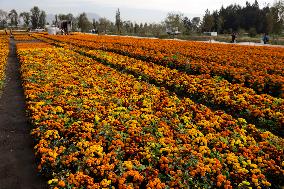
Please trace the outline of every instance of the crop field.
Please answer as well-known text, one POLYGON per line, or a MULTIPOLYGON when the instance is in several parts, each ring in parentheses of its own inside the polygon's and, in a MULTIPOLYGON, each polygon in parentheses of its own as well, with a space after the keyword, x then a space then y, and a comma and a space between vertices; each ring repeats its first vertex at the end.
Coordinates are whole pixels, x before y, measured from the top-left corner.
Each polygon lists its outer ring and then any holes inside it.
MULTIPOLYGON (((267 47, 245 46, 196 42, 82 34, 55 36, 42 34, 20 35, 15 38, 18 58, 26 103, 26 110, 33 127, 31 133, 33 140, 38 172, 47 178, 51 189, 75 188, 227 188, 282 188, 284 184, 284 47, 267 47)), ((5 63, 8 55, 8 39, 0 38, 0 85, 4 74, 5 63)))
POLYGON ((3 87, 5 74, 5 70, 8 56, 9 50, 8 45, 8 41, 9 41, 8 37, 0 35, 0 95, 1 97, 1 92, 3 87))

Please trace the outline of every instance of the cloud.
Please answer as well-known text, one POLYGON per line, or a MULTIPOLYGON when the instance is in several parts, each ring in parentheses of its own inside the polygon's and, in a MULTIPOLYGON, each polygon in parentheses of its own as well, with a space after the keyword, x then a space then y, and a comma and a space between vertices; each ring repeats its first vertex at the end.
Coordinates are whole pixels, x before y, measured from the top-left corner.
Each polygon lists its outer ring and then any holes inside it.
MULTIPOLYGON (((243 6, 245 5, 246 1, 248 1, 252 3, 255 1, 253 0, 198 0, 198 2, 195 0, 106 0, 102 1, 98 0, 81 0, 84 2, 92 3, 92 4, 96 5, 102 4, 100 5, 109 6, 123 7, 132 8, 150 9, 155 9, 165 11, 177 11, 181 12, 192 13, 203 14, 204 12, 207 8, 210 10, 219 9, 222 5, 227 6, 235 3, 239 4, 243 6)), ((258 0, 258 1, 261 7, 268 3, 272 4, 274 0, 258 0)), ((67 1, 69 0, 64 0, 67 1)), ((71 0, 74 1, 76 0, 71 0)))
MULTIPOLYGON (((235 3, 244 6, 247 0, 193 0, 125 0, 55 0, 30 0, 26 1, 18 0, 0 0, 0 7, 5 10, 8 11, 14 8, 19 11, 28 11, 34 6, 39 6, 40 9, 44 10, 48 13, 58 14, 59 13, 68 13, 70 12, 76 15, 82 12, 93 12, 105 17, 109 18, 113 18, 115 13, 115 9, 119 8, 123 11, 121 15, 126 17, 125 19, 135 20, 136 19, 140 21, 144 20, 150 21, 148 20, 158 21, 169 12, 180 12, 186 15, 202 16, 207 8, 212 11, 220 8, 222 5, 227 6, 235 3), (143 11, 145 12, 143 15, 143 11)), ((258 0, 260 6, 262 7, 268 3, 273 4, 274 0, 258 0)), ((248 0, 249 2, 253 3, 255 0, 248 0)))

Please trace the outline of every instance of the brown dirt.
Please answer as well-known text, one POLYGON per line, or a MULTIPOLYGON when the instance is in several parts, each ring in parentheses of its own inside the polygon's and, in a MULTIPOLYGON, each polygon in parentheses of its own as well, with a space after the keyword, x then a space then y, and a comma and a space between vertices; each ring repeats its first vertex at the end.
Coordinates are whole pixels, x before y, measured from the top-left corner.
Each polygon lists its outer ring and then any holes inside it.
POLYGON ((30 133, 31 127, 25 113, 25 101, 23 89, 21 83, 19 63, 16 56, 15 42, 12 38, 10 41, 10 51, 7 64, 6 75, 6 79, 3 93, 0 99, 0 172, 0 189, 43 189, 47 188, 46 179, 41 177, 37 174, 32 140, 30 133))

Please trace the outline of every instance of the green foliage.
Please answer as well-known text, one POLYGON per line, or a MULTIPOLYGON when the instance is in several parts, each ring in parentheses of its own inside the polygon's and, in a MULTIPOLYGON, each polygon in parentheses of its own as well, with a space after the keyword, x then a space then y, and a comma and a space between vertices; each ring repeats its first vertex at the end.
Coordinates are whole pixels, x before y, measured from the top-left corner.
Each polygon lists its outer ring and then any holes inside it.
POLYGON ((20 14, 20 18, 21 16, 24 22, 24 24, 27 28, 29 26, 31 19, 30 13, 28 12, 23 12, 21 13, 20 14))
POLYGON ((203 17, 202 26, 202 31, 206 32, 210 32, 213 31, 214 23, 215 21, 213 15, 211 15, 209 10, 207 9, 205 13, 205 16, 203 17))
POLYGON ((34 7, 30 10, 31 14, 31 18, 32 28, 35 29, 39 27, 40 11, 40 9, 36 6, 34 7))
POLYGON ((257 34, 257 32, 255 28, 253 27, 251 28, 250 28, 248 32, 250 37, 255 37, 257 34))
POLYGON ((10 26, 14 26, 17 27, 18 25, 19 20, 17 11, 14 9, 12 9, 8 15, 8 16, 10 20, 10 26))
POLYGON ((83 32, 88 32, 91 28, 92 30, 92 24, 88 19, 86 13, 83 13, 79 15, 78 20, 78 26, 81 30, 83 32))
POLYGON ((261 33, 270 33, 279 34, 283 31, 284 27, 284 4, 283 0, 276 1, 271 7, 267 6, 260 8, 257 0, 252 4, 247 1, 246 6, 242 7, 240 5, 234 4, 230 5, 225 8, 221 7, 219 11, 215 10, 212 15, 207 9, 203 18, 202 27, 202 31, 216 31, 219 33, 231 32, 235 31, 244 30, 248 32, 250 36, 254 36, 261 33))
POLYGON ((44 28, 46 23, 46 15, 45 11, 41 11, 39 17, 39 26, 40 28, 44 28))
POLYGON ((115 20, 115 24, 117 28, 117 32, 120 33, 121 33, 121 29, 122 21, 120 16, 120 12, 119 8, 116 12, 115 20))

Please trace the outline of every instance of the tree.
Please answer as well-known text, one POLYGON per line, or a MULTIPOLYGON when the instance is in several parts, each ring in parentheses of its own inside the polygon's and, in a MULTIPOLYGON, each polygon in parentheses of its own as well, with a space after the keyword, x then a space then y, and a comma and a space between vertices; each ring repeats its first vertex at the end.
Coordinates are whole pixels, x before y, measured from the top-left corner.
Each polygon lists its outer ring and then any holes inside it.
POLYGON ((78 17, 74 17, 72 21, 72 31, 78 31, 79 26, 78 25, 78 20, 79 22, 78 17))
POLYGON ((251 4, 247 2, 245 7, 241 10, 240 16, 242 17, 241 23, 241 27, 248 31, 248 30, 252 31, 251 27, 252 28, 255 28, 257 33, 260 33, 263 27, 262 28, 262 24, 263 20, 260 19, 260 12, 259 5, 257 1, 255 1, 251 6, 251 4))
POLYGON ((165 29, 162 24, 153 24, 152 29, 152 33, 155 37, 159 37, 165 30, 165 29))
POLYGON ((191 24, 192 22, 192 27, 193 31, 197 31, 199 27, 200 21, 200 17, 194 17, 193 19, 192 17, 191 24))
POLYGON ((276 34, 281 34, 282 30, 283 32, 284 26, 284 2, 283 0, 279 0, 281 1, 277 1, 271 8, 271 11, 273 23, 273 27, 272 32, 276 34))
POLYGON ((98 30, 99 24, 99 22, 94 19, 93 18, 92 26, 93 24, 93 29, 98 30))
POLYGON ((28 27, 30 23, 31 17, 30 18, 30 13, 28 12, 22 12, 21 14, 20 12, 20 17, 23 19, 24 23, 25 26, 28 27))
POLYGON ((132 22, 130 22, 130 32, 133 33, 134 33, 134 23, 132 22))
POLYGON ((277 11, 273 11, 267 6, 261 9, 260 10, 259 4, 257 0, 255 0, 253 4, 246 2, 246 6, 242 7, 236 4, 232 4, 224 8, 223 5, 218 12, 214 10, 212 14, 207 10, 203 19, 202 26, 202 31, 209 30, 216 31, 220 33, 223 33, 235 31, 244 31, 249 32, 253 34, 257 33, 261 33, 267 31, 271 31, 272 24, 271 23, 271 19, 275 17, 274 22, 277 22, 278 14, 277 11), (214 23, 212 29, 211 27, 212 19, 214 23))
POLYGON ((46 23, 46 15, 45 11, 41 11, 40 13, 39 20, 39 26, 40 28, 44 28, 46 23))
POLYGON ((13 26, 17 27, 18 25, 19 19, 18 18, 18 14, 16 10, 14 9, 13 9, 9 12, 8 16, 10 20, 10 25, 13 26))
MULTIPOLYGON (((219 29, 222 31, 230 31, 230 32, 239 30, 241 26, 241 19, 244 18, 244 22, 248 21, 250 19, 241 16, 242 14, 242 8, 238 5, 234 4, 236 5, 230 5, 224 9, 220 10, 220 15, 217 20, 214 20, 215 23, 221 22, 223 29, 219 29)), ((255 23, 256 18, 254 18, 249 22, 254 23, 255 23)), ((215 14, 214 19, 216 19, 216 15, 215 14)), ((254 24, 250 25, 253 26, 254 26, 254 24)))
POLYGON ((134 25, 134 34, 138 34, 139 30, 139 26, 136 22, 134 25))
POLYGON ((60 14, 58 15, 58 19, 61 21, 65 20, 69 20, 72 21, 74 19, 73 14, 69 13, 67 14, 60 14))
POLYGON ((144 33, 143 33, 145 37, 147 35, 148 31, 148 25, 145 21, 143 28, 144 33))
POLYGON ((119 8, 116 12, 115 20, 115 24, 117 28, 117 31, 120 35, 121 31, 122 21, 120 15, 120 11, 119 8))
POLYGON ((262 18, 260 18, 262 21, 262 31, 260 32, 265 33, 271 33, 273 28, 273 16, 270 10, 269 6, 264 7, 261 11, 260 17, 262 18))
POLYGON ((167 29, 170 30, 174 30, 178 29, 180 31, 184 31, 183 14, 179 13, 168 13, 168 14, 165 20, 164 21, 167 29))
POLYGON ((32 28, 35 29, 39 27, 40 13, 40 9, 36 6, 35 6, 30 10, 31 14, 31 18, 32 28))
POLYGON ((54 21, 53 19, 53 24, 56 26, 58 26, 58 15, 56 13, 54 17, 55 19, 54 21))
POLYGON ((101 18, 99 19, 98 28, 99 32, 104 32, 106 34, 109 27, 110 27, 111 23, 111 21, 110 21, 106 18, 101 18))
POLYGON ((75 18, 72 13, 67 13, 69 14, 61 14, 57 15, 56 13, 55 17, 55 21, 54 19, 52 23, 56 26, 59 27, 60 21, 65 21, 63 20, 71 21, 72 29, 70 30, 75 31, 77 31, 78 27, 78 18, 75 18))
POLYGON ((116 27, 114 22, 112 22, 111 21, 110 26, 109 30, 110 28, 110 33, 116 33, 117 28, 116 27))
POLYGON ((126 31, 126 33, 131 33, 131 21, 127 20, 129 21, 125 21, 124 20, 123 25, 126 31))
POLYGON ((191 21, 188 17, 184 17, 183 19, 183 23, 186 31, 186 33, 190 33, 192 30, 192 25, 191 21))
POLYGON ((92 23, 89 21, 85 12, 83 12, 83 13, 79 15, 78 20, 78 26, 81 30, 83 32, 88 32, 92 27, 92 23))
POLYGON ((279 20, 283 20, 282 21, 284 20, 284 1, 283 0, 279 0, 279 1, 275 3, 274 7, 278 10, 278 14, 279 20))
POLYGON ((7 25, 8 13, 0 9, 0 26, 4 28, 5 26, 6 23, 7 25))
POLYGON ((211 15, 209 10, 207 9, 205 13, 205 16, 203 17, 202 26, 202 31, 207 32, 211 32, 213 28, 214 24, 214 17, 211 15))
POLYGON ((219 32, 217 33, 221 33, 222 31, 222 30, 224 23, 223 17, 219 16, 218 11, 214 11, 212 15, 214 19, 214 23, 213 30, 219 32))
POLYGON ((60 14, 57 16, 60 21, 67 20, 67 15, 63 14, 60 14))

